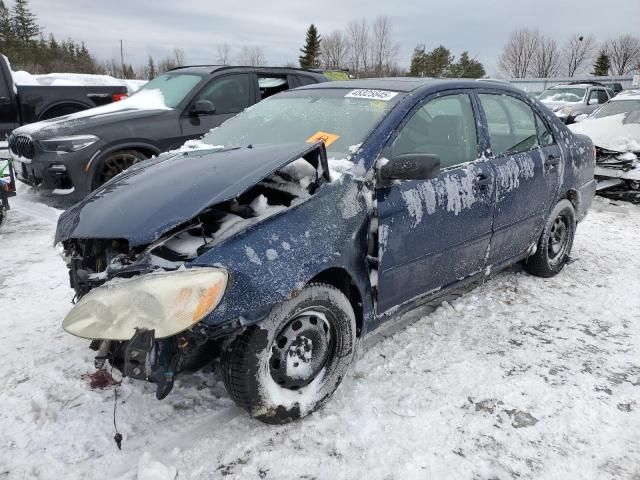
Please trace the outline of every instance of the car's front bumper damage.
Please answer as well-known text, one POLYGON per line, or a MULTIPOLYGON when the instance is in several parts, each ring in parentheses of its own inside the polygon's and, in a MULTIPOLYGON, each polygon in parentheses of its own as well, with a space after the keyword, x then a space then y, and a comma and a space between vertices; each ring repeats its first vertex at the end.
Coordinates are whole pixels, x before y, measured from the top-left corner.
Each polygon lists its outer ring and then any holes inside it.
POLYGON ((635 203, 640 203, 640 161, 637 159, 640 152, 634 153, 629 152, 623 153, 597 148, 596 166, 594 172, 594 176, 598 182, 596 190, 599 195, 613 199, 629 201, 635 203))

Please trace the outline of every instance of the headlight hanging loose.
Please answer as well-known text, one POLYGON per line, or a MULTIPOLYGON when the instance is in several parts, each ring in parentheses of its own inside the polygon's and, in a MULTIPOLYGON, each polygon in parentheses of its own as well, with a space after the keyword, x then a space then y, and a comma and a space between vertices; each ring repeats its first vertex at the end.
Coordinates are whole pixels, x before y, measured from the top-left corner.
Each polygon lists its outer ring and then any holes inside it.
POLYGON ((106 284, 91 291, 80 300, 65 317, 62 327, 69 333, 87 339, 115 340, 124 341, 131 339, 137 328, 154 329, 156 338, 166 338, 177 334, 193 326, 214 310, 220 301, 226 288, 228 275, 225 269, 204 267, 171 272, 145 274, 134 278, 106 284))

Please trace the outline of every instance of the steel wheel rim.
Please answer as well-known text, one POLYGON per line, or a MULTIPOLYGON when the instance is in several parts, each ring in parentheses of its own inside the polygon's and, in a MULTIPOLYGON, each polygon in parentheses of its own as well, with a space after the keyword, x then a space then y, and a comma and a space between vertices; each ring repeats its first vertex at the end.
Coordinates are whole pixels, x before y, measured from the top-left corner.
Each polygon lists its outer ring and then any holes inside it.
POLYGON ((101 184, 105 183, 134 164, 139 162, 142 160, 134 155, 126 153, 122 153, 110 156, 105 161, 102 170, 100 180, 101 184))
POLYGON ((549 232, 548 245, 548 257, 551 262, 556 262, 564 256, 568 247, 570 230, 568 218, 564 215, 559 215, 554 221, 549 232))
POLYGON ((269 361, 269 368, 272 378, 280 387, 291 390, 297 390, 311 383, 323 369, 333 354, 335 343, 335 334, 330 319, 332 315, 324 309, 313 308, 297 313, 282 326, 274 338, 269 361))

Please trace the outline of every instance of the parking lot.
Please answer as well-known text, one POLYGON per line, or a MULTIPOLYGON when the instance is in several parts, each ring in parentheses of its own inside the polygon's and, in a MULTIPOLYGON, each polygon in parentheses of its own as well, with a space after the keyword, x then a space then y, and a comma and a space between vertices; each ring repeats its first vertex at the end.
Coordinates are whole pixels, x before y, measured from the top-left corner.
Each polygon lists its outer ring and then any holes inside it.
POLYGON ((0 234, 0 313, 2 328, 0 335, 0 422, 4 429, 0 445, 0 478, 60 478, 314 478, 635 478, 640 475, 640 306, 637 243, 640 207, 597 199, 587 219, 579 226, 570 265, 559 275, 549 280, 532 277, 516 268, 501 274, 364 352, 327 406, 302 421, 280 427, 264 426, 234 406, 212 366, 195 375, 181 377, 172 393, 162 402, 155 401, 153 386, 124 380, 118 390, 117 425, 124 438, 120 452, 113 441, 114 389, 92 390, 83 375, 93 372, 93 356, 83 340, 66 335, 59 326, 73 299, 65 267, 52 241, 58 211, 22 191, 12 204, 11 216, 0 234))

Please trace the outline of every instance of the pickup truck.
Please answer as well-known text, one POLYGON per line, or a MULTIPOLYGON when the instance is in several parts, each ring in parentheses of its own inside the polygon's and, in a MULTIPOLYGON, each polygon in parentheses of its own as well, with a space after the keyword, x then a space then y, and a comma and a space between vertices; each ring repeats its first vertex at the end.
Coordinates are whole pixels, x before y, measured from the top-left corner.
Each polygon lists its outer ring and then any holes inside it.
POLYGON ((14 83, 10 67, 6 57, 0 55, 0 140, 4 140, 11 131, 22 125, 66 115, 106 104, 128 97, 126 86, 57 86, 35 85, 18 85, 14 83))

